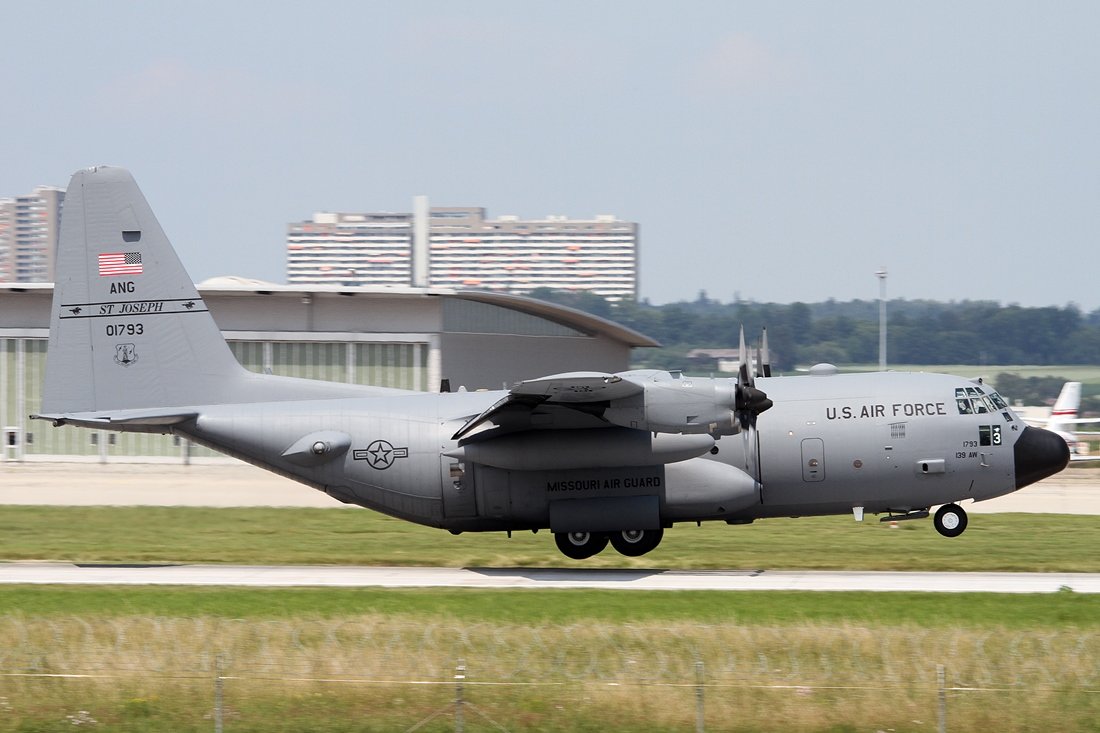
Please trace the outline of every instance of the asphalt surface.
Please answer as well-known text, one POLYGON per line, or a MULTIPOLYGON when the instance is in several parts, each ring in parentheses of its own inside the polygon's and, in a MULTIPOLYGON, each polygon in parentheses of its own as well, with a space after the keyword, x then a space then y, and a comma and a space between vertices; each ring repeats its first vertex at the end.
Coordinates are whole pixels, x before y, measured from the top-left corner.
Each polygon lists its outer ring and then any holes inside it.
MULTIPOLYGON (((338 508, 346 506, 321 492, 252 466, 238 462, 227 462, 220 460, 215 463, 192 464, 58 463, 0 463, 0 504, 37 505, 141 505, 164 506, 272 506, 338 508)), ((983 513, 1006 512, 1083 514, 1100 515, 1100 468, 1071 468, 1062 473, 1009 495, 984 502, 964 502, 967 512, 983 513)))
POLYGON ((1002 573, 826 571, 672 571, 657 569, 429 568, 302 566, 145 565, 43 563, 0 563, 0 584, 167 585, 183 586, 451 588, 541 589, 576 588, 613 590, 826 591, 1052 593, 1068 588, 1077 593, 1100 593, 1100 574, 1058 573, 1002 573))

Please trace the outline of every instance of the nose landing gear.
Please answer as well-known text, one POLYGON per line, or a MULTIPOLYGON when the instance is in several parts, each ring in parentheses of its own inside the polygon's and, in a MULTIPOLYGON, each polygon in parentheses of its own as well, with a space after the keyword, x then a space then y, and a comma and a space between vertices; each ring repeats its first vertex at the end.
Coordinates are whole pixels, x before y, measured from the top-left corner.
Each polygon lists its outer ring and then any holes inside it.
POLYGON ((942 535, 946 537, 957 537, 965 531, 968 521, 966 512, 959 506, 955 504, 948 504, 941 507, 934 516, 933 521, 935 529, 942 535))

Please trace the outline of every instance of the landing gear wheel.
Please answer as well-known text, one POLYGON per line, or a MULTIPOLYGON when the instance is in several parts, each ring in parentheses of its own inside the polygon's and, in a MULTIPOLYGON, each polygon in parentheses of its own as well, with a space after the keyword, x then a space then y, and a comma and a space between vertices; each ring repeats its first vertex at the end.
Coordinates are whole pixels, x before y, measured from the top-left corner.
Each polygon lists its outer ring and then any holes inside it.
POLYGON ((643 555, 656 548, 663 538, 663 529, 654 530, 628 530, 612 533, 610 537, 610 541, 615 550, 625 556, 635 557, 643 555))
POLYGON ((591 557, 602 551, 608 545, 608 538, 606 534, 583 532, 555 533, 555 542, 560 552, 570 558, 579 560, 591 557))
POLYGON ((941 507, 936 513, 933 520, 935 528, 940 534, 946 537, 956 537, 962 534, 967 527, 968 521, 966 512, 956 504, 948 504, 941 507))

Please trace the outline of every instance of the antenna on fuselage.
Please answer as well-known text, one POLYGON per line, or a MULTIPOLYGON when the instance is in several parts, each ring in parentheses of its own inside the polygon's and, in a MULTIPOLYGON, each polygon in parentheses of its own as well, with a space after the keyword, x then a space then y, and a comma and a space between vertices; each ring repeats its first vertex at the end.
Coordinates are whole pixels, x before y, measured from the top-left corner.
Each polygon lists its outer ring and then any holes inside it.
POLYGON ((762 330, 760 356, 760 367, 762 375, 766 378, 771 377, 770 351, 769 351, 766 326, 762 330))

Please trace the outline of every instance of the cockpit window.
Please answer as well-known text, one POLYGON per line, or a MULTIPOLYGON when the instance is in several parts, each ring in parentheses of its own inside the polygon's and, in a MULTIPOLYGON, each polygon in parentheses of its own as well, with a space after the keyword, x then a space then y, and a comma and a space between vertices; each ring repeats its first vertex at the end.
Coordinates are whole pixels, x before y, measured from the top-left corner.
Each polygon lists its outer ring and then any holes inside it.
POLYGON ((978 387, 955 388, 955 397, 959 414, 985 414, 1001 410, 1007 409, 1007 404, 999 394, 992 391, 988 394, 978 387))

